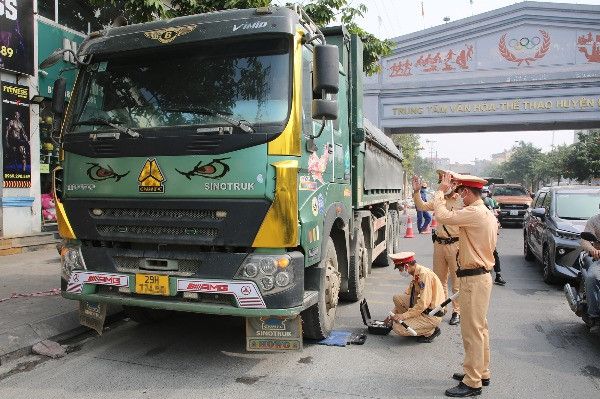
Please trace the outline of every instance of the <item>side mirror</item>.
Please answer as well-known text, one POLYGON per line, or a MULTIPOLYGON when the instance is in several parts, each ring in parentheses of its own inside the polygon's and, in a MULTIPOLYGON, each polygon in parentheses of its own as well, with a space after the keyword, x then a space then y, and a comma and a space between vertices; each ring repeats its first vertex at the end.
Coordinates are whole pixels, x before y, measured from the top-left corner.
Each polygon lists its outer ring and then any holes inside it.
POLYGON ((315 119, 336 120, 338 116, 338 105, 336 100, 330 100, 316 99, 312 101, 312 118, 315 119))
POLYGON ((323 91, 328 94, 337 94, 339 89, 339 51, 337 46, 331 45, 318 45, 314 47, 313 60, 313 91, 317 93, 323 91))
POLYGON ((53 90, 52 105, 51 109, 54 114, 61 117, 64 113, 65 109, 66 82, 66 78, 60 77, 54 83, 53 90))
POLYGON ((531 213, 532 215, 538 217, 542 219, 542 220, 545 219, 546 213, 546 209, 544 208, 536 208, 531 211, 531 213))

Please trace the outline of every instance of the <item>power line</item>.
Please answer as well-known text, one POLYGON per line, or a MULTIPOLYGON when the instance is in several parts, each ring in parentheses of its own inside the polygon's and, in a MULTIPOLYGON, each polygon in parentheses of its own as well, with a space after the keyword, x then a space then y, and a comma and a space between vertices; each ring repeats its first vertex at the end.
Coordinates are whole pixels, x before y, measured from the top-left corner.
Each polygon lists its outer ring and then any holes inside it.
MULTIPOLYGON (((381 17, 381 12, 380 14, 379 8, 377 4, 377 0, 375 1, 374 2, 377 11, 377 13, 379 20, 383 21, 381 17)), ((388 37, 390 36, 385 25, 386 24, 382 24, 385 32, 386 32, 386 37, 388 37)))
POLYGON ((392 36, 394 33, 394 28, 389 17, 389 12, 388 12, 385 0, 382 0, 382 6, 383 6, 386 18, 387 19, 390 26, 390 28, 392 31, 392 36))

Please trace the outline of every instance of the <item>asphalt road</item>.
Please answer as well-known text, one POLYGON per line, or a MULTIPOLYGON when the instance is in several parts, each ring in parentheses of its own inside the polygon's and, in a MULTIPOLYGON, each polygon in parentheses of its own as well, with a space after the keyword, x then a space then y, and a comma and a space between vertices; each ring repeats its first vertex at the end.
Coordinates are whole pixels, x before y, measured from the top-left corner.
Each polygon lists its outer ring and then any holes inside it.
MULTIPOLYGON (((74 350, 61 360, 30 356, 0 367, 0 398, 128 398, 355 398, 441 398, 446 389, 455 385, 450 375, 462 370, 463 353, 459 326, 448 326, 449 314, 444 317, 441 336, 430 344, 419 344, 410 338, 369 335, 365 344, 340 347, 305 344, 303 352, 285 353, 250 353, 245 351, 244 320, 237 318, 182 314, 150 328, 127 320, 114 324, 100 337, 91 334, 70 342, 74 350)), ((494 286, 489 314, 492 364, 491 386, 484 388, 483 398, 543 398, 600 397, 600 338, 590 335, 587 328, 569 309, 560 286, 549 286, 542 283, 541 264, 525 262, 522 255, 522 230, 518 228, 501 229, 499 247, 506 287, 494 286)), ((405 289, 409 281, 389 267, 374 269, 368 280, 366 297, 373 317, 383 319, 391 307, 391 295, 405 289)), ((338 312, 337 329, 365 332, 357 303, 342 303, 338 312)), ((416 252, 419 263, 431 267, 432 247, 430 236, 420 235, 413 239, 403 239, 404 249, 416 252)))

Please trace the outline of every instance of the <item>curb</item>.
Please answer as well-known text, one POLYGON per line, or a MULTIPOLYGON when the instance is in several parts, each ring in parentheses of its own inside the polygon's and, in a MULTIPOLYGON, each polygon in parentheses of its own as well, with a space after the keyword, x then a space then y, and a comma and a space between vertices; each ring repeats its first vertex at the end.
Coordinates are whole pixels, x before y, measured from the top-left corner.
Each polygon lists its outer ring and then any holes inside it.
MULTIPOLYGON (((31 353, 31 347, 41 341, 46 339, 57 341, 65 340, 93 330, 79 324, 79 310, 73 310, 60 314, 32 323, 20 326, 8 331, 0 333, 0 365, 8 361, 31 353)), ((107 311, 105 325, 125 317, 122 307, 117 305, 109 305, 107 311)))

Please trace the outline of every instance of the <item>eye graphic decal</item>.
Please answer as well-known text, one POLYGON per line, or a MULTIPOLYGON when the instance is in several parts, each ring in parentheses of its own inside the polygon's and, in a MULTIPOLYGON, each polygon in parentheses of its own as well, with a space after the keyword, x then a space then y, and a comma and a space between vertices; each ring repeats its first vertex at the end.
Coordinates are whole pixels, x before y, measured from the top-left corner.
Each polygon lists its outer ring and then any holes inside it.
POLYGON ((230 167, 222 161, 226 160, 231 158, 222 158, 218 159, 214 159, 210 162, 206 164, 202 165, 202 160, 191 170, 187 172, 183 172, 177 169, 174 170, 183 175, 191 181, 191 177, 197 176, 212 179, 219 179, 225 175, 230 171, 230 167))
POLYGON ((90 179, 94 181, 102 181, 110 179, 115 179, 116 182, 120 181, 124 177, 130 173, 130 170, 123 174, 116 173, 108 164, 106 168, 97 163, 87 163, 91 167, 87 169, 87 174, 90 179))

